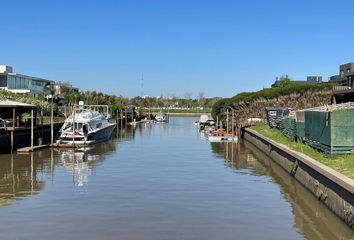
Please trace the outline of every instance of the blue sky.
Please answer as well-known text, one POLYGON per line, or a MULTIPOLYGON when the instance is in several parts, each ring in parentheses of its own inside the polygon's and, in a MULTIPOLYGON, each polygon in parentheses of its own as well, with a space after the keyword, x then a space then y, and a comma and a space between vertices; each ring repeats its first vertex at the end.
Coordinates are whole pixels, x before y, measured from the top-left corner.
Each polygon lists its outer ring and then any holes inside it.
POLYGON ((230 97, 242 91, 255 91, 271 85, 277 76, 288 74, 294 79, 305 79, 307 75, 322 75, 325 79, 337 73, 339 64, 354 61, 352 41, 354 32, 352 28, 354 1, 284 0, 235 1, 145 0, 56 1, 1 1, 1 5, 1 42, 0 63, 13 66, 16 72, 55 80, 68 81, 82 90, 93 90, 130 97, 140 95, 140 77, 144 73, 144 94, 155 96, 162 94, 174 94, 181 97, 187 92, 192 92, 195 98, 199 92, 204 92, 207 97, 219 96, 230 97))

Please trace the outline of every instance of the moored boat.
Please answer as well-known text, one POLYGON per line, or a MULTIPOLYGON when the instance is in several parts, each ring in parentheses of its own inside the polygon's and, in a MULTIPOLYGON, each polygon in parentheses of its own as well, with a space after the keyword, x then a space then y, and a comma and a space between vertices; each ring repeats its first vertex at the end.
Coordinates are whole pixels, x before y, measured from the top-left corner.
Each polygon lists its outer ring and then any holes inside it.
POLYGON ((209 141, 212 142, 237 142, 237 137, 235 136, 221 136, 209 135, 208 138, 209 141))
POLYGON ((59 137, 57 139, 57 144, 82 145, 88 145, 107 140, 111 137, 113 131, 116 125, 115 123, 111 123, 108 121, 108 106, 102 105, 99 107, 105 107, 107 110, 107 114, 105 116, 97 111, 91 109, 91 106, 89 105, 84 106, 81 101, 78 108, 74 108, 73 112, 70 117, 66 119, 59 133, 59 137))
POLYGON ((158 122, 168 122, 169 120, 169 115, 165 113, 161 113, 163 112, 156 114, 155 116, 155 120, 158 122))

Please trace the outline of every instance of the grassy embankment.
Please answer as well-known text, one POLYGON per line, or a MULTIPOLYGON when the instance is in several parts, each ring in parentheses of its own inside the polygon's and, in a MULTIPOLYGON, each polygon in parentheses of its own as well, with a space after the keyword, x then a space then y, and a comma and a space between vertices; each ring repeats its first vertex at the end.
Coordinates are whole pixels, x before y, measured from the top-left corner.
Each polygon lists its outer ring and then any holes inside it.
POLYGON ((276 129, 270 128, 267 123, 260 123, 251 127, 251 128, 264 136, 279 143, 284 145, 295 151, 303 153, 308 156, 341 173, 345 175, 350 178, 354 179, 354 154, 328 154, 317 151, 309 146, 305 144, 289 140, 288 138, 284 136, 281 132, 276 129))

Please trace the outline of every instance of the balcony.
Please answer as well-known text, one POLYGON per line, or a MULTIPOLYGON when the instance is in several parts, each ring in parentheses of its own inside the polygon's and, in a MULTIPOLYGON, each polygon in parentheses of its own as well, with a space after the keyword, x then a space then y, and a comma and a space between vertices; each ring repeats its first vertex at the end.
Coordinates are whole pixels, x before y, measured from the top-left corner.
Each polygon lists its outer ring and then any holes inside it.
POLYGON ((334 86, 332 89, 333 94, 339 94, 353 92, 354 90, 354 89, 350 88, 352 87, 346 86, 334 86))

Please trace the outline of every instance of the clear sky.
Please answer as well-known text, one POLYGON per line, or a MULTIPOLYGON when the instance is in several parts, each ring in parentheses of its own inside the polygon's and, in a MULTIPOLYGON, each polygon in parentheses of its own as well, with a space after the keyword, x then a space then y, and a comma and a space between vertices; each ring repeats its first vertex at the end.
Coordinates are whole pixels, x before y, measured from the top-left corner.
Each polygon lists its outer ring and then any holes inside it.
POLYGON ((213 1, 203 0, 198 1, 188 0, 103 0, 91 1, 87 0, 33 1, 1 0, 0 64, 6 64, 14 67, 15 72, 55 80, 68 81, 82 90, 93 90, 130 97, 140 95, 141 90, 140 77, 144 74, 144 94, 152 96, 163 94, 174 94, 181 97, 187 92, 192 92, 195 98, 198 92, 204 92, 207 97, 219 96, 230 97, 242 91, 255 91, 271 85, 277 76, 287 74, 294 79, 305 79, 307 75, 322 75, 325 79, 337 73, 340 64, 354 61, 353 48, 354 31, 353 27, 354 1, 350 0, 252 0, 213 1))

